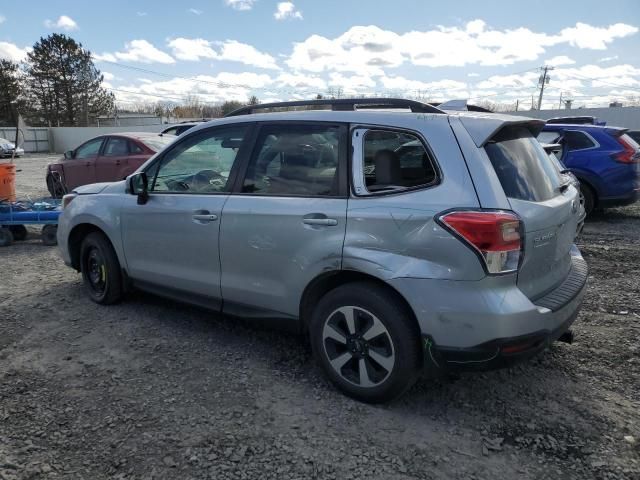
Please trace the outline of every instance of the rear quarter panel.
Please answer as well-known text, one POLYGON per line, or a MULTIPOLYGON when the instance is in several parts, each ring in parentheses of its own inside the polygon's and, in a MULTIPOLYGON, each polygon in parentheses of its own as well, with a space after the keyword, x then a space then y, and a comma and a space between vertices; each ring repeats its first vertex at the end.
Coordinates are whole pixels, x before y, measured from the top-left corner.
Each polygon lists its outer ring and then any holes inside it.
MULTIPOLYGON (((426 278, 475 280, 485 276, 482 266, 473 252, 435 222, 435 216, 442 211, 457 207, 478 207, 479 203, 473 185, 454 135, 445 116, 418 116, 418 120, 394 125, 398 128, 405 128, 420 135, 432 151, 441 172, 441 180, 438 185, 423 189, 383 195, 357 196, 352 194, 348 202, 346 237, 343 252, 343 269, 365 272, 383 280, 395 278, 426 278)), ((354 144, 354 155, 360 155, 361 148, 354 144)))

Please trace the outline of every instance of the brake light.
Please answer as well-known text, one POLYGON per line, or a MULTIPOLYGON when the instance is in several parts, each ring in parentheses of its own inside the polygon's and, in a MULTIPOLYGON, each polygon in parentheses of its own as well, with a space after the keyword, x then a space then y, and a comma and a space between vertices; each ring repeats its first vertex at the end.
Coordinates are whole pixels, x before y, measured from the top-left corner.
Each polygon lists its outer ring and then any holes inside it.
POLYGON ((522 252, 521 221, 515 214, 504 211, 454 211, 438 217, 439 222, 446 228, 457 236, 478 253, 483 262, 487 272, 491 274, 498 274, 512 272, 518 269, 522 252))
POLYGON ((623 147, 623 151, 612 155, 613 159, 618 162, 628 164, 640 163, 640 154, 624 137, 624 135, 622 135, 617 138, 618 143, 623 147))

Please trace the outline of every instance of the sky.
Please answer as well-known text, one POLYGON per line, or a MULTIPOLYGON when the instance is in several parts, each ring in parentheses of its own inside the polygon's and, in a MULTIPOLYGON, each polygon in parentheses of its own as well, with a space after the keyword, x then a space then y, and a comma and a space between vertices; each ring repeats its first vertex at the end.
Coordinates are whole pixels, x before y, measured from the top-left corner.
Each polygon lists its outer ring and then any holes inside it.
POLYGON ((261 102, 310 98, 318 94, 394 96, 439 101, 463 98, 475 103, 487 101, 531 108, 533 95, 537 101, 540 66, 552 66, 542 108, 558 108, 561 98, 574 100, 573 106, 606 106, 611 101, 640 101, 640 0, 604 0, 518 2, 493 0, 475 1, 443 1, 396 0, 392 2, 318 0, 191 0, 164 2, 142 0, 78 1, 28 1, 29 9, 21 2, 0 0, 0 57, 21 61, 38 38, 57 32, 71 36, 92 52, 97 67, 104 73, 104 87, 114 92, 122 108, 161 101, 182 102, 189 96, 209 105, 229 100, 245 101, 254 94, 261 102))

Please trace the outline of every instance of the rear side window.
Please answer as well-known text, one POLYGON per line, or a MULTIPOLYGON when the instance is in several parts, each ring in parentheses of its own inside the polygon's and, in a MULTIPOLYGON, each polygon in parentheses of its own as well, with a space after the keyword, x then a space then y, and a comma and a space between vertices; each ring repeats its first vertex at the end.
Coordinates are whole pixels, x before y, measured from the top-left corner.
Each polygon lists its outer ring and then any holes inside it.
POLYGON ((561 180, 549 157, 539 143, 525 127, 510 127, 500 131, 485 147, 487 153, 499 179, 507 197, 517 199, 531 201, 545 201, 552 198, 556 195, 561 184, 561 180))
POLYGON ((415 187, 431 185, 436 182, 437 176, 431 156, 419 138, 412 133, 381 130, 368 130, 364 137, 364 179, 367 190, 371 193, 398 190, 415 187))
POLYGON ((596 146, 594 142, 584 133, 579 131, 565 131, 564 138, 565 143, 567 147, 570 151, 591 148, 596 146))
POLYGON ((556 143, 560 136, 560 132, 547 131, 543 131, 537 137, 539 142, 545 144, 551 144, 556 143))

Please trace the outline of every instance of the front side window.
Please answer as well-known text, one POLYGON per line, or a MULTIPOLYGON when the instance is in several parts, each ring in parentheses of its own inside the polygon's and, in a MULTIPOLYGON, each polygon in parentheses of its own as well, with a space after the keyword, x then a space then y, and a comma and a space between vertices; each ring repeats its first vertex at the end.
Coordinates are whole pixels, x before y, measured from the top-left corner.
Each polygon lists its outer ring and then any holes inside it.
POLYGON ((152 167, 147 176, 155 175, 150 191, 168 193, 216 193, 226 191, 230 173, 248 128, 244 126, 232 126, 202 132, 187 138, 172 149, 163 157, 158 167, 152 167))
POLYGON ((366 188, 370 193, 399 190, 416 187, 432 185, 437 181, 437 174, 431 156, 420 139, 412 133, 380 130, 370 130, 365 133, 363 142, 364 160, 364 179, 366 188))
POLYGON ((265 195, 282 195, 325 196, 338 195, 338 164, 340 144, 339 139, 339 126, 301 125, 274 125, 262 128, 251 159, 243 185, 243 193, 251 193, 265 195))
POLYGON ((95 157, 97 156, 103 142, 103 138, 98 138, 90 141, 79 147, 76 151, 74 158, 77 159, 83 159, 95 157))
POLYGON ((126 139, 119 137, 110 137, 107 141, 104 151, 103 156, 109 157, 114 156, 121 156, 128 155, 128 142, 126 139))

